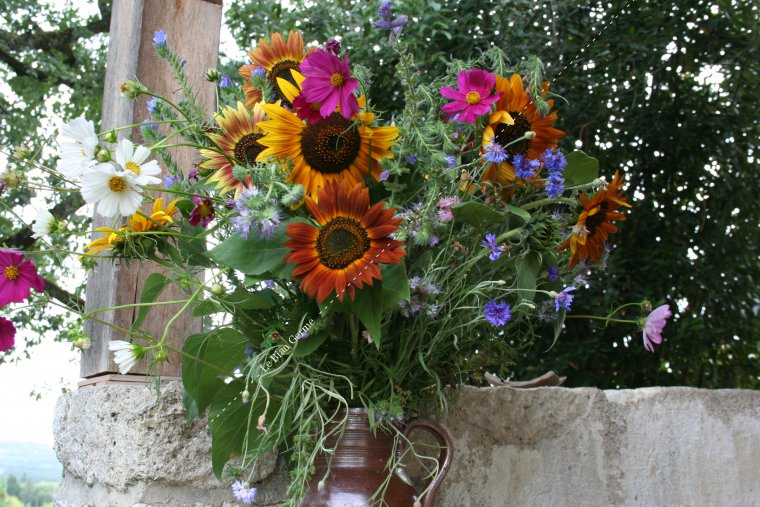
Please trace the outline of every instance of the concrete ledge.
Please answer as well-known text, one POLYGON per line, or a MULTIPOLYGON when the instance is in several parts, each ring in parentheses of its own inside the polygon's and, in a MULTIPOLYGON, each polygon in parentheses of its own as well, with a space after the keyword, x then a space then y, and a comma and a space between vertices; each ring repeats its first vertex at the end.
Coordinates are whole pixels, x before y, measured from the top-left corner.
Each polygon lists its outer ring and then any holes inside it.
MULTIPOLYGON (((463 388, 451 405, 448 426, 455 443, 454 462, 435 504, 439 507, 662 505, 747 506, 760 505, 760 391, 657 388, 619 391, 555 388, 521 389, 517 388, 463 388)), ((228 484, 219 484, 210 471, 210 442, 205 421, 185 422, 180 384, 172 381, 161 388, 161 398, 145 386, 98 386, 70 393, 59 399, 55 423, 56 451, 64 467, 64 480, 56 505, 171 506, 235 505, 228 484)), ((287 475, 273 455, 269 462, 260 464, 259 505, 278 505, 287 484, 287 475)))

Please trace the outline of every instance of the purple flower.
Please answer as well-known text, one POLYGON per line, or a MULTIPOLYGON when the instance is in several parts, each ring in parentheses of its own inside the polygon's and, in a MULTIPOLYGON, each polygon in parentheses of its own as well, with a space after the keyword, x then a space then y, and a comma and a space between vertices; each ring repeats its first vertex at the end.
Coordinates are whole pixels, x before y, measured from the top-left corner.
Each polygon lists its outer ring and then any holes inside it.
POLYGON ((191 212, 188 221, 191 225, 196 226, 200 225, 201 227, 206 228, 215 218, 215 210, 212 201, 207 198, 202 198, 195 196, 192 198, 195 204, 195 206, 191 212))
POLYGON ((646 317, 643 328, 643 339, 645 349, 651 352, 654 352, 654 344, 658 344, 662 343, 662 332, 668 318, 672 316, 669 305, 665 304, 655 309, 646 317))
POLYGON ((486 235, 486 239, 481 242, 481 245, 490 249, 489 259, 492 261, 496 261, 504 251, 504 247, 496 244, 496 235, 490 233, 486 235))
POLYGON ((253 347, 249 345, 245 348, 244 352, 247 357, 250 358, 253 356, 255 351, 253 347))
POLYGON ((189 181, 196 181, 200 178, 200 174, 198 169, 193 169, 188 173, 187 177, 189 181))
POLYGON ((507 159, 509 155, 503 146, 498 143, 492 138, 490 144, 486 145, 485 152, 482 156, 486 161, 494 163, 498 163, 503 162, 507 159))
POLYGON ((384 182, 388 180, 390 175, 390 173, 386 170, 385 170, 381 172, 379 176, 379 180, 384 182))
POLYGON ((555 174, 561 175, 567 164, 566 158, 560 149, 553 151, 551 149, 547 149, 540 157, 544 164, 544 166, 550 175, 555 174))
POLYGON ((577 289, 573 286, 568 286, 555 296, 555 308, 558 313, 562 308, 566 311, 570 311, 570 306, 573 300, 574 296, 569 293, 577 289))
POLYGON ((501 327, 507 324, 511 319, 511 308, 509 304, 501 301, 493 300, 486 304, 484 312, 486 320, 494 326, 497 327, 501 327))
POLYGON ((341 46, 340 42, 334 39, 329 39, 326 44, 326 48, 327 50, 335 55, 339 55, 341 51, 341 46))
POLYGON ((300 331, 296 336, 297 339, 300 340, 304 340, 308 338, 309 337, 309 333, 308 330, 302 330, 304 331, 300 331))
POLYGON ((408 22, 408 18, 406 15, 402 15, 390 20, 382 20, 373 22, 372 25, 375 27, 382 29, 390 30, 394 36, 398 36, 401 32, 403 28, 408 22))
POLYGON ((551 281, 556 281, 558 278, 558 273, 559 271, 557 267, 549 267, 547 270, 548 279, 551 281))
POLYGON ((412 154, 405 156, 405 158, 406 162, 410 165, 415 165, 417 161, 417 159, 416 155, 412 154))
POLYGON ((232 485, 233 494, 237 500, 245 504, 252 504, 255 498, 257 490, 255 487, 251 488, 247 482, 235 481, 232 485))
POLYGON ((151 97, 151 98, 147 100, 147 105, 149 113, 152 115, 155 113, 157 105, 158 105, 158 98, 154 97, 151 97))
POLYGON ((161 47, 166 46, 167 42, 167 37, 166 33, 162 30, 159 30, 154 33, 153 41, 154 47, 161 47))
POLYGON ((163 183, 166 188, 169 188, 175 184, 179 183, 182 179, 181 176, 164 175, 163 178, 163 183))
POLYGON ((440 240, 438 236, 432 235, 428 243, 430 247, 437 246, 440 242, 440 240))
POLYGON ((275 284, 274 280, 264 280, 262 283, 265 288, 270 288, 270 289, 275 286, 275 284))
POLYGON ((232 79, 227 75, 223 75, 220 81, 220 87, 224 89, 228 88, 229 87, 233 85, 232 79))
POLYGON ((265 77, 267 72, 265 68, 261 66, 257 66, 252 72, 252 76, 254 76, 254 75, 258 77, 263 78, 265 77))
POLYGON ((326 118, 335 112, 336 107, 340 105, 340 113, 344 118, 351 119, 359 110, 358 100, 353 93, 359 85, 358 80, 351 76, 348 55, 344 55, 342 59, 327 51, 318 49, 309 54, 300 65, 300 69, 305 78, 302 84, 302 95, 309 104, 321 103, 319 111, 322 118, 326 118))
POLYGON ((549 178, 546 184, 545 189, 548 198, 555 198, 560 196, 564 191, 564 187, 565 179, 558 173, 552 173, 549 178))
POLYGON ((390 20, 393 15, 391 11, 392 5, 392 0, 384 1, 378 9, 378 15, 382 18, 386 20, 390 20))
POLYGON ((148 129, 156 131, 158 129, 158 125, 154 124, 151 119, 144 119, 140 128, 142 132, 143 130, 143 132, 148 129))
POLYGON ((526 180, 532 178, 540 166, 540 161, 528 159, 528 158, 518 154, 513 157, 512 164, 515 169, 515 173, 517 177, 526 180))
POLYGON ((453 155, 449 155, 445 157, 445 160, 448 168, 452 168, 456 167, 457 163, 456 157, 453 155))

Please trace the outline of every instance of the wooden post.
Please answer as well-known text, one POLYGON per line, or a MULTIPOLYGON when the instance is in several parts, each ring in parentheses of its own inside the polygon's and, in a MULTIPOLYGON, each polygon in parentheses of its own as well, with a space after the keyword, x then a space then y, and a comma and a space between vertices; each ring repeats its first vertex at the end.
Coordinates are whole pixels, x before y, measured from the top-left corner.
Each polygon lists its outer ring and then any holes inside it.
MULTIPOLYGON (((166 32, 169 45, 187 61, 185 67, 199 104, 208 114, 213 113, 215 102, 215 87, 204 79, 205 70, 217 67, 223 0, 114 0, 110 28, 110 39, 103 102, 103 118, 101 130, 137 123, 149 117, 145 97, 132 101, 121 96, 119 86, 125 81, 136 77, 152 91, 173 100, 177 98, 177 86, 167 63, 155 56, 153 44, 154 32, 160 30, 166 32)), ((133 262, 128 267, 124 262, 102 260, 88 281, 86 302, 87 312, 100 308, 136 303, 139 299, 142 286, 148 275, 159 270, 155 265, 133 262)), ((93 347, 84 353, 81 364, 81 376, 87 378, 117 372, 118 368, 108 347, 110 341, 127 338, 124 334, 107 325, 89 321, 85 324, 87 333, 93 340, 93 347)), ((142 327, 153 336, 160 337, 168 320, 180 309, 179 305, 154 307, 142 327)), ((181 347, 185 337, 201 330, 201 320, 182 317, 171 328, 170 344, 181 347)), ((96 314, 97 318, 123 328, 130 328, 136 313, 132 308, 96 314)), ((173 154, 180 168, 187 174, 198 160, 197 150, 190 148, 176 148, 173 154)), ((181 376, 180 356, 171 353, 169 363, 162 363, 160 371, 149 372, 165 376, 181 376)), ((179 299, 183 297, 179 290, 170 286, 159 300, 179 299)), ((93 227, 111 226, 113 222, 95 214, 93 227)), ((142 360, 129 373, 144 374, 148 372, 146 363, 142 360)), ((132 138, 139 141, 139 130, 134 129, 132 138)))

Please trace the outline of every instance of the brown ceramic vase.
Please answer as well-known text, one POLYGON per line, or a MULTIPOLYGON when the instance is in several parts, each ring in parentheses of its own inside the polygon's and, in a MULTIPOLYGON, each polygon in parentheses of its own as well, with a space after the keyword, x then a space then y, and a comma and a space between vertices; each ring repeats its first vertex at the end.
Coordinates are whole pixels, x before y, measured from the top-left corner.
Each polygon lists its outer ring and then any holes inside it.
MULTIPOLYGON (((370 430, 367 414, 364 409, 349 409, 345 430, 332 458, 330 466, 331 472, 322 489, 318 489, 318 483, 325 474, 328 464, 325 456, 318 456, 315 463, 315 472, 306 495, 301 502, 301 507, 378 507, 380 502, 370 503, 370 499, 387 478, 386 465, 393 451, 394 437, 392 432, 378 428, 374 436, 370 430)), ((452 441, 446 430, 431 420, 423 418, 414 418, 407 422, 402 431, 407 437, 414 430, 423 429, 429 432, 437 439, 441 449, 439 460, 439 472, 433 480, 430 488, 423 498, 419 498, 419 493, 407 478, 397 470, 393 471, 384 499, 384 505, 391 507, 413 507, 416 500, 423 507, 432 507, 433 497, 449 468, 452 455, 452 441)), ((333 447, 338 437, 328 439, 327 447, 333 447)), ((403 453, 403 439, 397 452, 403 453)))

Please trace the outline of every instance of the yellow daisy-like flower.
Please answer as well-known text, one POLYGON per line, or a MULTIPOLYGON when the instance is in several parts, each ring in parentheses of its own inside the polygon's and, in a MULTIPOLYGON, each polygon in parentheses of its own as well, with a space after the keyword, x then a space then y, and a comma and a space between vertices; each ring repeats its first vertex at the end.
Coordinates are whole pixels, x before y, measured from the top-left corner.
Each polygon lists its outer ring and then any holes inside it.
MULTIPOLYGON (((483 130, 481 153, 485 153, 486 147, 493 142, 499 143, 509 155, 505 162, 490 164, 484 173, 483 180, 506 186, 515 181, 515 170, 511 163, 515 155, 521 155, 531 159, 537 159, 549 148, 556 148, 558 139, 566 134, 552 126, 557 121, 557 112, 551 112, 544 116, 527 93, 519 74, 514 74, 508 79, 496 76, 496 91, 502 93, 495 110, 491 115, 487 127, 483 130), (532 132, 536 135, 529 139, 523 138, 527 132, 532 132)), ((553 107, 553 100, 548 100, 549 107, 553 107)))
POLYGON ((223 193, 234 190, 236 198, 251 184, 250 177, 243 181, 239 180, 232 174, 235 160, 239 165, 252 165, 264 148, 259 142, 264 134, 259 125, 266 117, 261 103, 255 104, 252 112, 238 101, 237 108, 226 107, 214 117, 222 132, 221 134, 208 134, 208 136, 223 152, 212 149, 201 149, 200 154, 208 159, 202 163, 199 167, 215 170, 207 181, 216 183, 216 188, 223 193))
POLYGON ((105 236, 95 240, 84 247, 85 252, 89 255, 108 249, 112 249, 124 243, 127 235, 131 232, 148 232, 168 223, 173 223, 172 215, 177 211, 176 206, 177 200, 172 201, 164 210, 162 198, 157 198, 152 207, 152 212, 149 217, 139 212, 131 215, 128 221, 128 226, 122 227, 116 231, 108 227, 101 227, 96 229, 97 232, 105 233, 105 236))
POLYGON ((240 75, 247 80, 243 88, 246 96, 245 105, 250 108, 262 98, 261 91, 250 83, 253 70, 259 66, 266 70, 266 77, 271 84, 274 93, 277 99, 286 100, 278 84, 278 78, 293 82, 291 70, 299 71, 301 63, 305 56, 303 39, 300 32, 290 31, 287 41, 277 31, 271 35, 271 42, 267 42, 264 38, 260 38, 256 49, 247 53, 253 63, 239 68, 240 75))
MULTIPOLYGON (((317 189, 325 187, 328 182, 365 183, 365 178, 370 177, 378 181, 382 169, 378 163, 385 158, 393 158, 390 148, 398 136, 398 129, 394 127, 369 127, 375 115, 360 111, 357 115, 360 124, 344 118, 337 112, 320 121, 307 123, 295 114, 277 105, 264 105, 263 109, 271 119, 257 124, 266 134, 259 142, 267 148, 259 154, 258 161, 265 161, 273 157, 283 162, 293 164, 286 182, 303 185, 307 196, 317 200, 317 189)), ((294 84, 280 82, 285 98, 291 102, 298 97, 303 76, 294 72, 294 84)), ((359 107, 364 107, 361 99, 359 107)))

